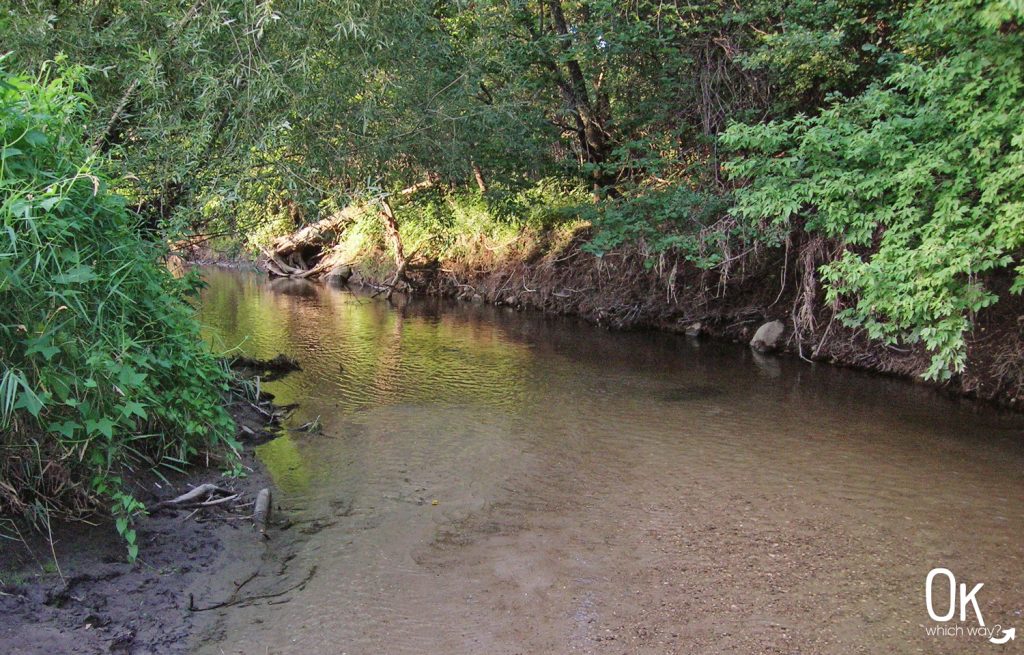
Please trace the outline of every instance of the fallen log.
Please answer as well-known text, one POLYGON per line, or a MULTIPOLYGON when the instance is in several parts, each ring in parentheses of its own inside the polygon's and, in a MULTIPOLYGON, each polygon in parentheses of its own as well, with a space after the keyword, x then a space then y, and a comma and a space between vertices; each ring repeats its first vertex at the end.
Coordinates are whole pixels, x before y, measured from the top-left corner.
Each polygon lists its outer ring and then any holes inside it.
MULTIPOLYGON (((384 225, 386 235, 394 252, 395 265, 400 270, 392 287, 403 279, 411 258, 405 255, 397 221, 387 193, 374 201, 363 204, 355 203, 326 218, 306 226, 293 233, 279 237, 266 248, 261 248, 262 253, 261 266, 273 276, 299 279, 321 277, 344 265, 332 251, 342 233, 363 213, 377 211, 384 225)), ((440 178, 435 175, 428 175, 426 179, 390 195, 394 199, 407 199, 419 192, 436 187, 440 178)), ((348 279, 343 275, 338 275, 339 279, 348 279)))
POLYGON ((404 196, 410 196, 424 190, 430 189, 436 186, 440 178, 434 174, 430 174, 422 181, 414 184, 399 191, 397 195, 404 196))
POLYGON ((279 237, 272 242, 268 250, 280 260, 286 259, 295 254, 312 248, 321 249, 334 243, 341 232, 353 222, 361 210, 353 206, 349 206, 343 210, 321 220, 306 226, 291 234, 279 237))
POLYGON ((273 259, 268 257, 268 259, 263 263, 268 272, 275 276, 280 277, 289 277, 289 274, 280 269, 274 262, 273 259))
POLYGON ((253 520, 254 525, 261 535, 265 535, 267 522, 269 520, 271 509, 271 494, 269 488, 262 488, 258 494, 254 505, 253 520))

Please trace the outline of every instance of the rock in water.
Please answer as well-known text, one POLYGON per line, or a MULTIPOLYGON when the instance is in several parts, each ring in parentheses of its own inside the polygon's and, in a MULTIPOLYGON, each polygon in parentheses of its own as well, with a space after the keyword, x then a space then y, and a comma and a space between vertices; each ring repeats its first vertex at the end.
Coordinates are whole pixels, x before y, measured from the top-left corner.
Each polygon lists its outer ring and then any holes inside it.
POLYGON ((774 320, 759 327, 750 343, 751 348, 758 352, 765 353, 773 352, 779 349, 782 337, 785 331, 785 326, 780 320, 774 320))

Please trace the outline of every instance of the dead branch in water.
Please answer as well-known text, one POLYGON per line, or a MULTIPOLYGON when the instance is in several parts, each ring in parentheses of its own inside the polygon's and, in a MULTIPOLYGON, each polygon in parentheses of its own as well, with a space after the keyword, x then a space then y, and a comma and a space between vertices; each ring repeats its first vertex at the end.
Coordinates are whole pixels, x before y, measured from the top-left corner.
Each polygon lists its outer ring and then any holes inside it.
MULTIPOLYGON (((275 598, 305 586, 312 578, 316 572, 317 568, 314 564, 310 569, 306 576, 299 582, 287 588, 276 592, 254 595, 241 598, 234 598, 234 593, 228 600, 206 607, 196 607, 194 604, 194 598, 192 594, 189 594, 188 610, 192 612, 200 612, 234 606, 259 600, 275 598)), ((240 589, 242 585, 237 588, 240 589)))
POLYGON ((266 525, 270 516, 271 508, 271 494, 268 488, 262 488, 258 494, 255 503, 253 515, 253 524, 261 535, 266 536, 266 525))

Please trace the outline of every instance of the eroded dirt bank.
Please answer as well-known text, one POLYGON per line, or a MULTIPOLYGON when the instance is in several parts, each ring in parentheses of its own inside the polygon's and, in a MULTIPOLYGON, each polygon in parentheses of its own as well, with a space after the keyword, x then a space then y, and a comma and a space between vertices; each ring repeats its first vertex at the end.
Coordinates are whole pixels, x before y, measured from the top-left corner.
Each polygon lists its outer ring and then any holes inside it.
MULTIPOLYGON (((242 454, 247 477, 225 479, 215 467, 164 481, 152 479, 135 481, 137 497, 151 508, 205 482, 242 494, 235 507, 171 508, 156 510, 136 522, 140 555, 135 565, 125 561, 125 547, 110 520, 54 524, 53 552, 43 535, 25 534, 26 542, 0 540, 0 652, 13 655, 81 653, 108 653, 170 654, 190 652, 190 636, 211 622, 213 612, 195 611, 224 600, 237 598, 241 583, 251 585, 264 560, 288 549, 288 534, 273 530, 268 540, 253 529, 250 505, 262 488, 270 487, 269 476, 248 447, 242 454)), ((267 419, 251 407, 233 406, 239 440, 245 443, 261 438, 267 419)))
MULTIPOLYGON (((779 349, 802 358, 921 381, 931 358, 920 344, 887 345, 869 338, 864 330, 847 328, 836 316, 845 306, 828 302, 817 270, 832 245, 815 238, 776 252, 742 253, 713 271, 699 269, 679 255, 663 255, 651 260, 640 245, 597 256, 584 250, 590 234, 585 228, 568 236, 562 231, 527 235, 512 243, 495 245, 481 241, 464 244, 466 255, 450 262, 411 257, 398 276, 392 256, 383 252, 362 253, 355 258, 341 246, 333 246, 337 227, 317 229, 318 224, 283 239, 285 252, 305 254, 294 261, 308 262, 308 268, 283 270, 275 260, 261 262, 270 274, 368 285, 384 291, 394 289, 454 297, 467 300, 578 317, 614 329, 648 328, 748 342, 761 324, 779 319, 786 327, 779 349)), ((1012 276, 995 274, 983 281, 1001 297, 999 302, 976 315, 964 371, 938 386, 950 394, 980 399, 1016 409, 1024 403, 1024 299, 1008 292, 1012 276)))

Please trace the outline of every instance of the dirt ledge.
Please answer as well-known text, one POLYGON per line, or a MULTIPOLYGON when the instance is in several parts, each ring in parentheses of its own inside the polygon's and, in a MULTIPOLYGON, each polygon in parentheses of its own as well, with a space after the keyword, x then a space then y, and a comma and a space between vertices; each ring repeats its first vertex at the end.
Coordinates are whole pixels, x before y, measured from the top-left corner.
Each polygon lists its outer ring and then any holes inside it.
MULTIPOLYGON (((584 229, 568 240, 536 242, 519 250, 456 261, 431 262, 408 269, 405 282, 416 292, 577 317, 611 329, 650 328, 695 336, 704 336, 748 344, 760 324, 779 319, 787 328, 779 351, 807 360, 863 370, 929 385, 950 396, 973 399, 1014 411, 1024 411, 1024 297, 1007 292, 1013 277, 1005 272, 993 274, 985 282, 999 295, 1000 301, 977 315, 967 341, 966 370, 943 383, 931 383, 922 378, 931 358, 921 345, 903 344, 892 346, 869 339, 863 330, 848 329, 835 316, 840 307, 828 305, 813 262, 806 259, 817 243, 784 252, 765 252, 745 260, 741 267, 724 274, 704 271, 686 263, 681 256, 663 255, 652 263, 639 245, 598 256, 584 250, 589 235, 584 229)), ((383 289, 394 277, 395 267, 386 252, 366 253, 359 262, 346 262, 353 270, 346 283, 383 289)))

